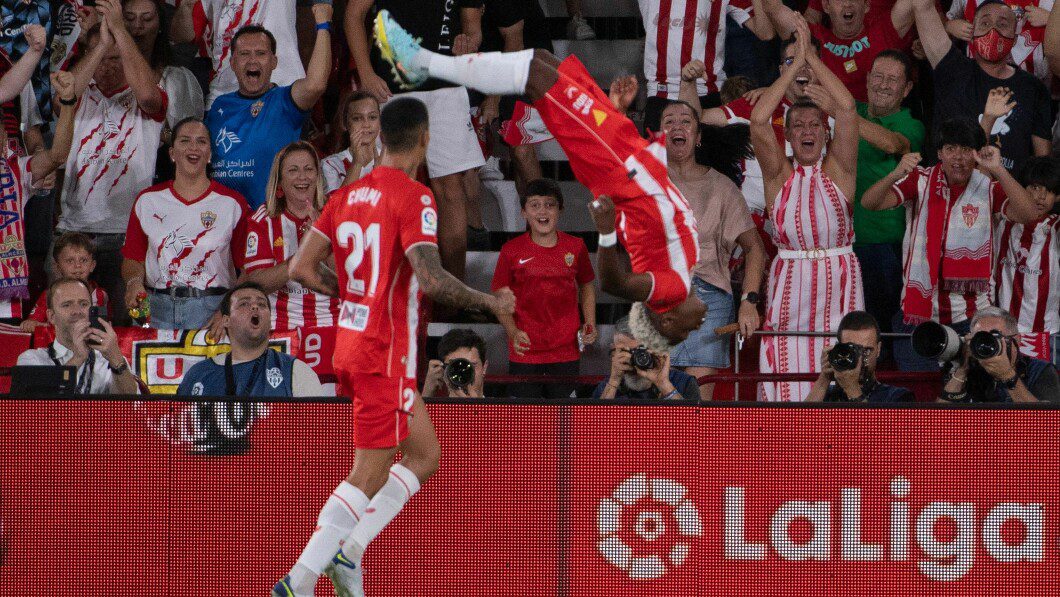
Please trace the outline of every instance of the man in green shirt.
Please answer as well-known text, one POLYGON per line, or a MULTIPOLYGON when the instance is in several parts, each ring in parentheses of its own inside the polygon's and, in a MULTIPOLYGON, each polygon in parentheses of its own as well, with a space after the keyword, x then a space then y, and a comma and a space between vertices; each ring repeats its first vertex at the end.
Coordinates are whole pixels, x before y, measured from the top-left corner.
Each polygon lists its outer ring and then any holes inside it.
POLYGON ((899 50, 887 49, 877 56, 868 75, 867 90, 868 103, 858 103, 859 125, 859 143, 854 214, 855 242, 854 249, 860 261, 865 289, 866 310, 876 318, 884 331, 891 331, 892 318, 900 311, 900 296, 903 285, 902 266, 902 244, 906 226, 905 208, 900 206, 886 211, 870 211, 861 206, 861 197, 866 190, 891 172, 905 153, 920 151, 925 135, 925 126, 900 105, 913 87, 911 75, 912 65, 908 56, 899 50))

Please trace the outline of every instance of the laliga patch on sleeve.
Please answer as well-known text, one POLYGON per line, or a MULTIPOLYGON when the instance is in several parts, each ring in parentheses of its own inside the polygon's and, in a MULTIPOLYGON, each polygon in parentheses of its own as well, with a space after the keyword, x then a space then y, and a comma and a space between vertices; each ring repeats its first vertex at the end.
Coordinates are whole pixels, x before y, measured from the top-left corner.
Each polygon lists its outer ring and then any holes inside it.
POLYGON ((426 235, 436 235, 438 224, 436 210, 430 207, 425 207, 421 213, 421 232, 426 235))
POLYGON ((250 232, 247 237, 246 246, 246 250, 245 257, 249 258, 255 256, 257 252, 258 244, 258 236, 256 232, 250 232))

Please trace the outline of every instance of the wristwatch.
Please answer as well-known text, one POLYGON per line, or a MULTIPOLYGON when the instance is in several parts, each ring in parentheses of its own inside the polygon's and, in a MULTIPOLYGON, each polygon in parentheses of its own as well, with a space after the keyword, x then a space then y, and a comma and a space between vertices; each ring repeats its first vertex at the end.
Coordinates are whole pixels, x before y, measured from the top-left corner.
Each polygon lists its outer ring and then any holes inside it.
POLYGON ((753 305, 758 305, 760 301, 760 295, 756 292, 746 292, 742 297, 742 301, 746 301, 753 305))

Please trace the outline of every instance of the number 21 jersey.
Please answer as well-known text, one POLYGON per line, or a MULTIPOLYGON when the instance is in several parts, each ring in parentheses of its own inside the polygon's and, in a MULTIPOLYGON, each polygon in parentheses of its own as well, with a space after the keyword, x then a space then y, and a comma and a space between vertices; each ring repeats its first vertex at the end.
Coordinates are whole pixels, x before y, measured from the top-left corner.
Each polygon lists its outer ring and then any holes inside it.
POLYGON ((329 240, 335 256, 340 300, 333 364, 335 368, 355 373, 412 378, 416 375, 416 349, 422 293, 406 254, 412 247, 421 244, 437 245, 437 213, 433 195, 427 187, 409 178, 403 171, 380 165, 358 181, 333 192, 313 229, 329 240))

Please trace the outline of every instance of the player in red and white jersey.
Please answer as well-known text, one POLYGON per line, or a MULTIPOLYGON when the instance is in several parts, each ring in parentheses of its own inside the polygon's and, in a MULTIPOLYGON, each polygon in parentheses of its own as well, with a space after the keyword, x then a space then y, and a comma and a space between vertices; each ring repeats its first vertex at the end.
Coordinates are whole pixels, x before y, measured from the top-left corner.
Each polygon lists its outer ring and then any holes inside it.
POLYGON ((289 276, 288 261, 296 252, 302 240, 322 210, 327 200, 320 171, 320 160, 312 145, 304 141, 297 141, 282 149, 274 160, 271 175, 266 190, 266 202, 255 211, 248 222, 244 256, 244 279, 260 284, 268 294, 272 304, 273 330, 288 330, 305 327, 329 327, 335 325, 339 303, 337 298, 314 292, 293 281, 289 276))
POLYGON ((1021 176, 1021 182, 1027 190, 1037 211, 1037 216, 1033 221, 1023 224, 1011 220, 1003 210, 995 215, 994 257, 996 261, 994 280, 996 304, 1016 318, 1020 333, 1041 332, 1056 334, 1060 331, 1060 260, 1060 216, 1053 210, 1060 195, 1060 159, 1039 156, 1028 161, 1021 176))
MULTIPOLYGON (((0 125, 0 214, 4 215, 0 227, 0 246, 6 247, 0 258, 0 319, 21 319, 24 315, 21 300, 28 298, 29 266, 25 249, 25 206, 33 192, 32 183, 36 180, 41 180, 56 170, 65 162, 72 140, 74 109, 65 109, 59 120, 53 142, 53 149, 41 148, 32 156, 21 156, 9 151, 7 131, 0 125)), ((77 101, 73 75, 61 71, 52 75, 52 86, 60 100, 72 106, 77 101)))
POLYGON ((343 110, 349 148, 324 158, 322 166, 325 190, 329 193, 368 174, 374 166, 381 148, 379 133, 380 106, 374 96, 362 90, 351 93, 346 99, 343 110))
POLYGON ((250 25, 262 26, 271 33, 275 40, 274 52, 277 48, 285 50, 276 52, 278 63, 272 74, 272 82, 281 87, 288 86, 306 76, 299 53, 295 27, 296 19, 296 0, 180 0, 171 27, 171 41, 175 43, 197 42, 201 56, 211 59, 213 69, 206 106, 208 110, 217 97, 237 90, 239 86, 231 66, 231 39, 240 28, 250 25))
POLYGON ((442 268, 437 245, 437 210, 432 192, 413 178, 425 159, 429 137, 426 105, 414 98, 396 98, 387 103, 380 116, 384 151, 379 164, 369 175, 335 192, 291 262, 291 276, 305 287, 341 298, 334 362, 340 393, 353 397, 355 458, 352 473, 337 487, 320 512, 315 531, 290 573, 273 588, 272 596, 312 596, 316 581, 325 569, 342 594, 362 594, 360 560, 364 550, 438 468, 440 455, 438 440, 415 381, 422 295, 449 305, 487 309, 499 315, 513 314, 515 301, 510 291, 500 291, 496 297, 469 289, 442 268), (323 263, 332 254, 338 267, 337 276, 323 263), (399 447, 404 459, 392 465, 399 447))
POLYGON ((648 101, 645 111, 645 126, 652 131, 658 132, 660 113, 669 100, 677 100, 680 88, 682 67, 691 60, 700 60, 708 67, 703 80, 697 83, 697 95, 713 107, 721 103, 717 95, 726 78, 723 68, 725 59, 726 17, 731 17, 737 24, 745 27, 762 40, 773 38, 773 27, 763 10, 756 16, 751 0, 638 0, 646 34, 643 65, 647 86, 648 101))
POLYGON ((632 312, 648 320, 639 329, 656 332, 652 338, 637 338, 661 346, 681 341, 701 325, 706 307, 694 294, 689 294, 691 269, 698 260, 698 244, 695 219, 683 195, 668 179, 664 145, 641 138, 634 124, 623 113, 636 94, 636 78, 627 76, 612 83, 610 98, 603 93, 581 63, 572 55, 562 61, 545 50, 526 50, 510 53, 496 52, 450 57, 425 50, 383 10, 375 20, 375 37, 383 58, 392 64, 400 85, 415 87, 433 76, 489 94, 526 94, 567 155, 575 177, 597 197, 591 208, 601 236, 597 262, 604 291, 642 304, 632 312), (616 230, 630 256, 628 265, 616 249, 616 230), (618 218, 606 221, 612 209, 618 218))

